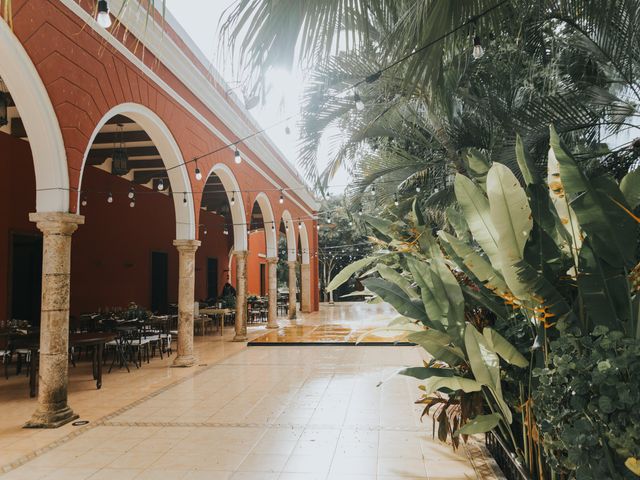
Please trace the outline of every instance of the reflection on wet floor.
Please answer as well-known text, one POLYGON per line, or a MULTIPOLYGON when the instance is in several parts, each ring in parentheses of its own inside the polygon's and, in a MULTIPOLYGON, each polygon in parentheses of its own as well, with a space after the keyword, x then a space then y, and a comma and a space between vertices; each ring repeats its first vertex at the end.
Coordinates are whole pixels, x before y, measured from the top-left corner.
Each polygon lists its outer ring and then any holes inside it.
POLYGON ((252 341, 248 345, 280 345, 303 344, 370 344, 389 345, 407 344, 405 332, 383 330, 396 315, 392 309, 381 306, 372 310, 371 306, 365 303, 345 302, 331 306, 323 305, 320 312, 305 316, 300 320, 290 320, 286 323, 280 321, 280 327, 270 331, 252 341))

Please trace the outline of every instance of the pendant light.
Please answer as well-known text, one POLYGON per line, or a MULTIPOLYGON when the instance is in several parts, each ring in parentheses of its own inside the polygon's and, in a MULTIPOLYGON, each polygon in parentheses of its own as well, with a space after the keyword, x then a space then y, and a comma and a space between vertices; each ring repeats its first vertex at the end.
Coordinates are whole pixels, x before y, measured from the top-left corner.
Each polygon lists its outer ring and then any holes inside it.
POLYGON ((97 13, 96 20, 99 25, 104 28, 109 28, 112 24, 111 17, 110 17, 108 1, 106 0, 99 0, 97 7, 97 13))

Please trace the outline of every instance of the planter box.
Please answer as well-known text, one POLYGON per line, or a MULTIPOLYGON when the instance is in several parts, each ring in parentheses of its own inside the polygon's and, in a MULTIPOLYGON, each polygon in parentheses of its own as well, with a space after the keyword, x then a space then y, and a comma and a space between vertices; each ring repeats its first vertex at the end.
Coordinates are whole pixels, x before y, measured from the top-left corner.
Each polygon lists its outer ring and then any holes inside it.
POLYGON ((527 472, 516 460, 512 452, 508 449, 503 440, 492 432, 487 432, 485 435, 486 446, 507 479, 508 480, 531 480, 527 472))

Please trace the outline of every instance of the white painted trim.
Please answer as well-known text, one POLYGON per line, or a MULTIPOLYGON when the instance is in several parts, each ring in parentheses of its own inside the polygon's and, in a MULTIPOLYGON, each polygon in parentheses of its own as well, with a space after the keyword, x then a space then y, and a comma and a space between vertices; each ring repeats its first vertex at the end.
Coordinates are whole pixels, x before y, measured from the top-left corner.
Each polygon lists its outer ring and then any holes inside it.
POLYGON ((219 177, 225 190, 230 207, 232 219, 234 236, 234 251, 246 251, 248 247, 246 212, 242 195, 240 193, 240 187, 232 171, 226 164, 218 163, 213 166, 203 181, 204 186, 211 174, 214 173, 219 177), (233 195, 234 201, 233 206, 230 202, 233 195))
MULTIPOLYGON (((110 109, 101 119, 92 134, 84 154, 79 184, 82 189, 82 180, 87 158, 95 138, 107 121, 118 114, 124 115, 132 119, 147 133, 158 150, 166 168, 171 185, 176 221, 176 240, 194 240, 196 233, 193 195, 188 173, 180 150, 170 131, 159 116, 145 106, 133 103, 124 103, 110 109), (187 204, 185 205, 183 199, 186 192, 187 204)), ((75 210, 80 214, 81 195, 78 195, 78 202, 75 210)))
POLYGON ((292 217, 289 211, 285 210, 282 214, 282 219, 285 223, 285 232, 287 243, 287 257, 288 261, 296 261, 297 257, 297 249, 296 234, 295 232, 296 226, 293 222, 292 217))
POLYGON ((263 218, 263 222, 266 242, 266 254, 267 258, 277 258, 278 254, 277 249, 277 237, 275 229, 275 217, 268 197, 264 192, 260 192, 256 197, 255 202, 258 202, 263 218))
POLYGON ((54 110, 45 87, 27 53, 4 19, 0 18, 0 74, 11 94, 18 108, 26 130, 33 158, 36 181, 36 212, 69 212, 69 182, 67 160, 61 130, 54 110))
MULTIPOLYGON (((213 113, 240 138, 259 130, 257 124, 247 125, 237 114, 228 102, 233 96, 222 96, 211 83, 183 52, 153 20, 146 24, 146 14, 139 9, 137 15, 126 8, 120 22, 137 38, 205 104, 209 110, 213 113)), ((215 135, 226 144, 233 143, 218 130, 188 102, 176 92, 105 29, 99 26, 91 16, 73 0, 59 0, 65 6, 84 21, 96 32, 185 108, 215 135)), ((296 190, 296 194, 304 201, 306 205, 301 204, 285 191, 286 196, 309 216, 319 208, 317 202, 301 180, 291 173, 285 165, 286 161, 284 156, 266 135, 259 135, 244 142, 264 163, 269 165, 280 179, 289 187, 305 189, 296 190), (275 156, 267 147, 267 143, 279 154, 275 156)), ((277 189, 285 188, 249 159, 244 159, 277 189)), ((112 0, 111 12, 119 12, 123 0, 112 0)), ((250 114, 235 100, 236 105, 250 118, 250 114)), ((212 74, 216 80, 220 78, 216 71, 211 67, 212 74)), ((170 22, 177 23, 173 17, 168 16, 170 22)), ((176 32, 185 33, 180 27, 176 32)), ((193 48, 193 42, 188 45, 193 48)))

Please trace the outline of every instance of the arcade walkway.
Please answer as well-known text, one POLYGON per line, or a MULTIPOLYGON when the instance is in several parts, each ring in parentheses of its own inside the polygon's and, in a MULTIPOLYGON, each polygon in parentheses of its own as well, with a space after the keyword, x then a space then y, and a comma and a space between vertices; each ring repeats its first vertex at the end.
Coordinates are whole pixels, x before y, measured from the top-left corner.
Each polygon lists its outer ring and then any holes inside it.
MULTIPOLYGON (((420 408, 412 403, 419 393, 414 379, 393 375, 399 367, 419 364, 422 356, 416 347, 290 346, 252 347, 206 338, 196 344, 202 364, 191 369, 172 369, 165 366, 133 373, 119 372, 107 375, 101 392, 72 380, 70 405, 91 423, 80 427, 68 425, 56 430, 23 430, 16 424, 31 412, 31 401, 5 398, 5 389, 0 388, 0 404, 12 419, 3 414, 0 429, 0 458, 8 479, 135 479, 306 479, 351 479, 358 480, 407 478, 436 479, 495 478, 477 442, 473 441, 454 454, 449 447, 431 439, 431 420, 419 421, 420 408)), ((383 318, 388 312, 382 306, 342 306, 326 308, 297 322, 313 324, 350 320, 349 311, 358 314, 350 319, 383 318)), ((265 333, 256 329, 251 336, 265 333)))

